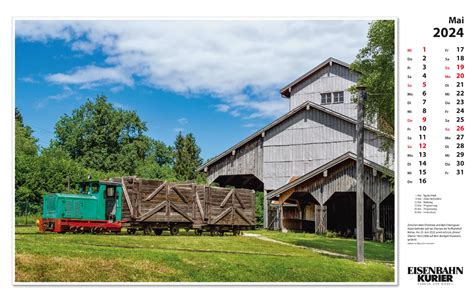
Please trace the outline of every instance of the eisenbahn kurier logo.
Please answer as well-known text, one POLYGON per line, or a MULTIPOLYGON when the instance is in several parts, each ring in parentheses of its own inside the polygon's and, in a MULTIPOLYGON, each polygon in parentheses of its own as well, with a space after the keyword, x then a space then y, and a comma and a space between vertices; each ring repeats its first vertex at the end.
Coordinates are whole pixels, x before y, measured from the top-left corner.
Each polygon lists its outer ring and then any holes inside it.
POLYGON ((408 275, 417 275, 417 282, 420 284, 450 284, 454 283, 454 279, 456 275, 462 275, 464 271, 463 267, 452 266, 448 267, 444 267, 436 266, 438 267, 419 266, 414 267, 408 267, 408 275))

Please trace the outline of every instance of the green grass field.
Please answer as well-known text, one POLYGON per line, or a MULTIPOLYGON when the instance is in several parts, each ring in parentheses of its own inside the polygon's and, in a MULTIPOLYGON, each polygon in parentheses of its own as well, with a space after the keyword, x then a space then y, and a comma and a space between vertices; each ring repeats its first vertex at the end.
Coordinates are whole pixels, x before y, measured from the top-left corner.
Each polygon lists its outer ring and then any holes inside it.
MULTIPOLYGON (((351 259, 330 257, 310 250, 285 245, 252 237, 227 235, 223 237, 196 236, 182 232, 179 236, 147 236, 72 234, 39 234, 35 227, 16 227, 16 241, 15 274, 17 282, 394 282, 394 269, 391 265, 370 260, 364 264, 359 264, 351 259)), ((285 234, 262 231, 255 232, 275 239, 312 247, 320 247, 348 254, 352 248, 351 244, 344 240, 318 237, 313 239, 303 234, 285 234), (326 238, 328 244, 323 243, 326 238)), ((372 259, 393 257, 393 248, 384 245, 380 247, 369 247, 372 259)))
MULTIPOLYGON (((303 246, 338 253, 355 257, 356 255, 356 239, 334 238, 328 238, 323 236, 306 233, 284 233, 277 231, 265 231, 263 230, 255 232, 257 233, 276 240, 300 246, 303 246)), ((380 243, 369 241, 365 241, 364 246, 366 259, 382 261, 389 263, 394 263, 394 243, 380 243)))

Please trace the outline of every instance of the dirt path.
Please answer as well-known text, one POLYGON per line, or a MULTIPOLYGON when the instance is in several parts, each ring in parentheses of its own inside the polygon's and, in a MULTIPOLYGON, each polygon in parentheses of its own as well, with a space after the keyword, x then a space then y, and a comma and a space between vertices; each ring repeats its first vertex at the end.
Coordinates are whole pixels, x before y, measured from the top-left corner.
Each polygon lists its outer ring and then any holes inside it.
MULTIPOLYGON (((317 253, 334 257, 343 258, 352 260, 356 260, 354 256, 338 253, 320 249, 305 246, 297 245, 281 241, 276 240, 262 235, 260 234, 248 233, 244 233, 243 236, 252 237, 262 240, 270 242, 272 242, 280 244, 297 248, 310 250, 317 253)), ((372 260, 378 262, 379 262, 392 267, 395 266, 391 263, 384 261, 376 260, 372 260)))
POLYGON ((343 258, 350 259, 354 260, 354 257, 349 255, 338 253, 333 252, 325 250, 318 249, 299 245, 295 245, 290 243, 280 241, 272 239, 262 235, 259 234, 247 233, 242 234, 245 236, 258 238, 258 239, 271 242, 278 243, 284 245, 290 246, 303 249, 307 249, 321 254, 326 255, 343 258))

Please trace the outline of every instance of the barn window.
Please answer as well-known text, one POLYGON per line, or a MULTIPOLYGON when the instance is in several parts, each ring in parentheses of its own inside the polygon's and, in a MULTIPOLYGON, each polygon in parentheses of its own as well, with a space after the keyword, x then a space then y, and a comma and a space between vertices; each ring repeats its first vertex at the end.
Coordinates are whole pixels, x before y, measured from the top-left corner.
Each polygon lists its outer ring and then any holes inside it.
POLYGON ((331 102, 331 93, 321 93, 321 104, 330 104, 331 102))
POLYGON ((344 101, 344 92, 342 91, 340 92, 334 92, 333 94, 334 98, 334 102, 332 103, 343 103, 344 101))

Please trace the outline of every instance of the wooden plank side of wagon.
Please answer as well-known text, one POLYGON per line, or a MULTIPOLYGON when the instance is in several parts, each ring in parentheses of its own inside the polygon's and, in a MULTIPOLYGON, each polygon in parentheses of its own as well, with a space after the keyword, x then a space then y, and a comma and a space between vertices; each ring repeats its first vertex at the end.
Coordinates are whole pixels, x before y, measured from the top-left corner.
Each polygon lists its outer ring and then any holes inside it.
POLYGON ((192 190, 192 184, 172 183, 148 179, 141 179, 138 181, 139 185, 135 187, 135 192, 140 200, 136 203, 140 206, 138 207, 139 215, 137 219, 141 222, 156 223, 192 223, 192 216, 191 212, 193 203, 192 190))
POLYGON ((208 199, 208 219, 210 224, 217 226, 255 226, 256 222, 255 215, 255 192, 247 189, 235 189, 210 187, 210 196, 208 199))

